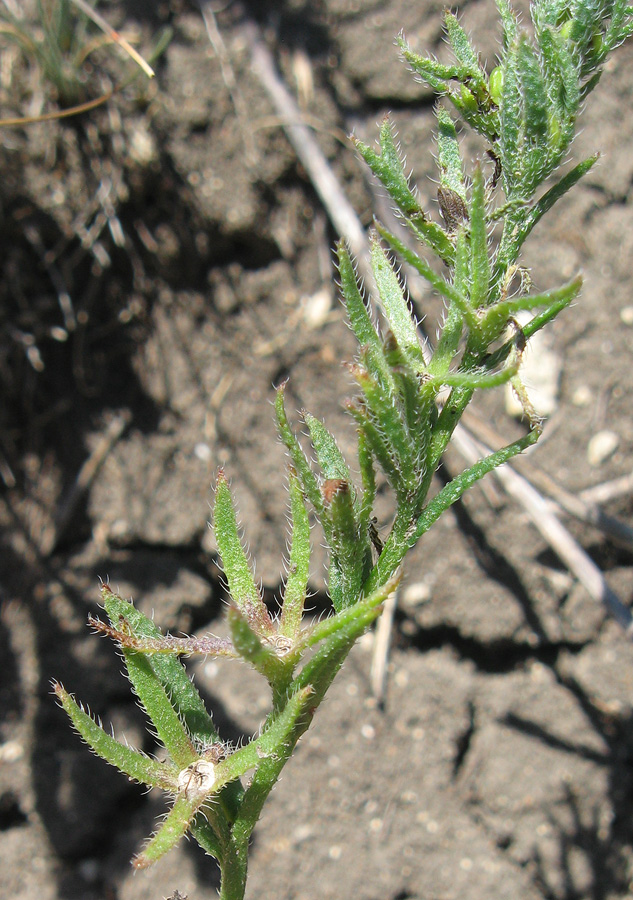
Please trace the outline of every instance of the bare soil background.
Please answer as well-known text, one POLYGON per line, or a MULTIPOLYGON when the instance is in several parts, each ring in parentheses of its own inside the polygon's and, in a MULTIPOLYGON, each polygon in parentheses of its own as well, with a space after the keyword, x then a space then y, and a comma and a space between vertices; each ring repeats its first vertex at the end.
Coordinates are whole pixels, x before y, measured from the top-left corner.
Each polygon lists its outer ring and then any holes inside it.
MULTIPOLYGON (((324 419, 350 453, 355 434, 340 405, 350 386, 340 363, 355 352, 333 286, 331 247, 336 237, 251 68, 244 25, 255 18, 341 183, 367 226, 381 200, 343 136, 351 129, 373 141, 381 117, 390 110, 425 205, 434 210, 433 97, 410 78, 392 42, 402 28, 414 46, 441 54, 441 3, 367 0, 217 4, 217 21, 236 83, 233 97, 196 6, 175 2, 104 5, 113 24, 136 25, 146 41, 161 23, 175 28, 154 84, 129 88, 97 111, 74 120, 0 131, 0 331, 0 431, 2 556, 0 560, 0 897, 15 900, 158 900, 178 890, 192 900, 215 897, 218 871, 193 843, 183 843, 148 872, 133 874, 129 862, 165 805, 92 757, 50 697, 50 679, 59 679, 119 735, 149 752, 155 748, 110 645, 86 629, 87 613, 97 613, 101 577, 172 631, 221 630, 223 587, 208 522, 213 472, 222 464, 231 478, 252 555, 272 604, 280 583, 286 536, 285 461, 272 422, 273 386, 289 375, 288 408, 307 408, 324 419), (111 436, 104 464, 62 531, 59 520, 83 464, 111 436)), ((357 646, 266 808, 254 839, 248 895, 259 900, 622 900, 633 896, 633 646, 565 571, 511 500, 475 489, 425 538, 409 559, 394 636, 385 709, 378 709, 369 688, 372 636, 357 646)), ((617 52, 588 104, 574 157, 602 150, 605 159, 535 232, 526 255, 537 289, 552 287, 583 269, 583 296, 551 328, 554 347, 564 364, 557 409, 531 459, 571 492, 630 471, 633 445, 631 271, 633 248, 633 45, 617 52), (598 467, 587 459, 589 438, 604 429, 617 433, 618 449, 598 467)), ((245 667, 201 659, 189 664, 225 736, 253 734, 266 710, 266 690, 245 667)), ((569 525, 624 599, 631 594, 631 556, 585 528, 569 525)), ((460 7, 467 28, 492 65, 499 30, 493 3, 471 0, 460 7)), ((34 72, 15 61, 15 72, 0 72, 0 105, 7 112, 20 84, 32 100, 34 72)), ((498 394, 477 399, 480 413, 508 437, 518 433, 498 394)), ((315 532, 314 615, 328 608, 323 589, 323 552, 315 532)), ((427 295, 416 297, 431 335, 442 307, 427 295)), ((630 523, 632 507, 628 497, 609 508, 630 523)), ((445 470, 455 473, 462 462, 450 453, 445 470)))

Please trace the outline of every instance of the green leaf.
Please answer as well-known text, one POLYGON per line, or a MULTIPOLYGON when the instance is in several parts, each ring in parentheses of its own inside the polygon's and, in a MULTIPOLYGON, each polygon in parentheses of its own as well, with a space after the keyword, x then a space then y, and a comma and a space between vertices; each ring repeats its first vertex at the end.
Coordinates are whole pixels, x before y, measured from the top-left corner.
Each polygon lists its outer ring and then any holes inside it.
MULTIPOLYGON (((150 663, 178 716, 185 723, 188 733, 194 741, 202 744, 218 742, 219 736, 212 718, 209 714, 197 690, 180 661, 175 656, 156 656, 151 657, 150 663)), ((102 596, 105 608, 111 621, 118 624, 124 620, 135 637, 153 639, 163 639, 162 633, 152 620, 147 617, 130 602, 113 593, 105 584, 102 588, 102 596)))
POLYGON ((300 481, 303 492, 314 508, 318 515, 322 516, 323 506, 318 482, 302 449, 289 424, 285 410, 284 399, 285 383, 278 387, 275 402, 275 408, 279 433, 282 440, 290 454, 291 460, 300 481))
POLYGON ((466 491, 486 474, 520 453, 538 440, 541 432, 534 428, 527 435, 491 454, 457 476, 442 489, 427 506, 412 531, 408 543, 412 547, 440 516, 447 509, 461 497, 466 491))
POLYGON ((275 630, 254 578, 250 565, 239 536, 235 512, 229 488, 223 470, 219 470, 217 478, 213 522, 215 535, 222 563, 223 570, 228 582, 230 595, 251 626, 260 634, 272 634, 275 630))
POLYGON ((539 40, 545 78, 545 82, 559 117, 564 126, 563 130, 566 143, 572 138, 575 119, 580 103, 580 87, 578 70, 562 36, 556 28, 545 27, 539 35, 539 40))
POLYGON ((319 466, 320 466, 325 479, 345 479, 349 480, 351 476, 347 465, 342 454, 339 449, 334 438, 323 423, 304 410, 302 416, 308 428, 319 466))
MULTIPOLYGON (((196 746, 203 746, 218 742, 220 737, 213 721, 198 691, 180 661, 174 656, 155 655, 148 660, 178 717, 184 722, 188 733, 196 746)), ((114 594, 106 584, 102 589, 103 601, 110 620, 118 624, 122 621, 126 622, 134 635, 139 638, 160 639, 164 637, 155 623, 129 602, 114 594)), ((220 802, 222 809, 230 821, 234 818, 243 789, 239 782, 225 786, 220 796, 220 802)))
POLYGON ((496 4, 503 24, 503 41, 504 49, 509 48, 515 42, 518 32, 518 23, 516 17, 507 0, 496 0, 496 4))
POLYGON ((80 735, 96 754, 118 769, 132 780, 142 784, 158 787, 172 792, 177 782, 178 771, 170 765, 153 760, 142 753, 118 742, 113 736, 109 734, 87 713, 81 708, 60 683, 54 683, 54 690, 58 700, 80 735))
POLYGON ((394 270, 377 238, 374 236, 371 249, 372 265, 378 289, 380 301, 386 318, 398 344, 412 367, 416 371, 423 371, 425 366, 424 358, 418 337, 417 328, 405 299, 404 294, 394 270))
MULTIPOLYGON (((419 257, 405 245, 394 235, 377 223, 376 229, 380 235, 405 261, 411 265, 442 295, 456 304, 467 318, 475 325, 476 320, 466 298, 452 285, 441 276, 435 273, 428 263, 419 257)), ((412 319, 407 306, 407 314, 413 327, 412 319)), ((419 348, 419 342, 416 329, 416 341, 419 348)))
POLYGON ((383 343, 367 309, 359 289, 355 273, 349 255, 342 241, 337 247, 342 293, 350 323, 360 346, 367 348, 368 362, 370 369, 376 378, 389 387, 390 392, 395 390, 395 384, 392 372, 385 357, 383 343))
POLYGON ((481 328, 483 339, 487 345, 496 340, 507 325, 509 318, 522 310, 530 310, 543 306, 554 306, 559 309, 571 303, 578 295, 582 286, 582 278, 578 276, 561 288, 539 294, 510 298, 499 302, 490 309, 481 323, 481 328))
POLYGON ((359 518, 359 524, 362 530, 366 530, 369 526, 376 496, 376 483, 375 472, 373 462, 374 458, 366 435, 363 430, 359 429, 358 434, 358 451, 359 465, 363 489, 363 493, 359 518))
POLYGON ((398 150, 394 136, 393 126, 388 116, 385 116, 380 127, 380 154, 356 138, 352 138, 355 146, 371 170, 386 188, 390 196, 406 216, 413 217, 424 214, 415 195, 409 185, 398 150))
POLYGON ((289 475, 289 487, 292 530, 288 569, 288 575, 285 586, 279 628, 279 633, 295 640, 300 632, 304 607, 308 584, 311 549, 310 544, 310 525, 299 482, 295 472, 291 469, 289 475))
POLYGON ((527 215, 521 231, 519 245, 523 243, 531 231, 538 222, 554 205, 564 195, 590 170, 599 158, 600 154, 595 154, 577 165, 563 177, 537 201, 527 215))
POLYGON ((438 105, 435 110, 438 122, 438 136, 437 140, 438 148, 437 159, 440 176, 440 183, 454 192, 466 203, 467 198, 457 134, 454 123, 450 115, 442 106, 438 105))
POLYGON ((499 150, 502 166, 502 174, 506 198, 510 200, 522 194, 522 183, 523 166, 521 158, 522 142, 521 126, 522 114, 522 101, 518 68, 518 40, 509 47, 503 62, 503 81, 500 111, 500 129, 499 150))
POLYGON ((468 85, 478 97, 486 90, 487 77, 479 64, 478 55, 473 48, 466 33, 459 23, 457 18, 448 10, 445 15, 445 23, 449 42, 456 57, 463 67, 468 76, 468 85))
POLYGON ((404 38, 400 36, 396 41, 404 58, 415 73, 434 90, 442 93, 448 91, 448 84, 453 80, 463 81, 468 76, 468 72, 462 65, 443 65, 436 61, 420 56, 411 50, 404 38))
MULTIPOLYGON (((528 151, 529 155, 538 160, 536 148, 541 148, 541 155, 545 148, 548 131, 548 117, 549 105, 547 92, 537 56, 526 34, 520 37, 517 55, 517 67, 524 109, 524 146, 528 151)), ((536 174, 534 178, 536 184, 536 174)))
POLYGON ((142 851, 133 860, 133 866, 137 869, 144 869, 149 867, 174 847, 187 832, 198 810, 205 800, 204 796, 187 797, 185 793, 181 793, 156 833, 142 851))
POLYGON ((355 628, 360 622, 364 623, 361 628, 365 628, 367 623, 373 619, 367 619, 367 614, 377 609, 397 587, 400 581, 402 573, 398 572, 384 583, 380 585, 355 605, 326 618, 306 632, 301 644, 301 649, 306 649, 343 632, 348 634, 347 630, 350 625, 355 628))
POLYGON ((418 241, 431 249, 447 266, 452 266, 454 259, 454 247, 450 239, 442 227, 438 224, 430 220, 418 218, 414 220, 408 220, 407 225, 418 241))
POLYGON ((147 657, 141 653, 123 648, 122 651, 130 680, 138 697, 152 722, 158 736, 179 769, 183 769, 198 757, 191 739, 147 657))
MULTIPOLYGON (((373 420, 389 453, 397 479, 394 486, 398 493, 407 494, 415 485, 417 478, 415 464, 418 454, 409 434, 403 412, 395 397, 385 393, 363 366, 354 366, 351 370, 364 395, 367 406, 371 411, 373 420)), ((371 444, 373 442, 371 433, 367 429, 366 433, 371 444)), ((393 470, 390 465, 385 474, 393 470)), ((361 362, 364 357, 361 352, 361 362)))
MULTIPOLYGON (((282 710, 270 715, 261 735, 222 760, 215 767, 216 785, 220 786, 241 777, 250 770, 259 767, 265 760, 285 753, 287 743, 293 741, 293 732, 309 710, 315 706, 315 691, 309 683, 293 684, 293 691, 282 710)), ((248 788, 244 797, 247 802, 248 788)))
POLYGON ((490 265, 488 253, 488 242, 484 190, 484 181, 481 169, 478 164, 474 169, 470 210, 470 239, 471 261, 471 304, 476 310, 487 305, 490 280, 490 265))
POLYGON ((331 526, 328 536, 331 554, 331 574, 334 579, 334 585, 330 577, 330 593, 333 604, 336 610, 352 605, 358 600, 371 556, 368 530, 362 531, 356 517, 351 487, 348 481, 341 479, 328 479, 323 485, 324 506, 327 511, 331 526))

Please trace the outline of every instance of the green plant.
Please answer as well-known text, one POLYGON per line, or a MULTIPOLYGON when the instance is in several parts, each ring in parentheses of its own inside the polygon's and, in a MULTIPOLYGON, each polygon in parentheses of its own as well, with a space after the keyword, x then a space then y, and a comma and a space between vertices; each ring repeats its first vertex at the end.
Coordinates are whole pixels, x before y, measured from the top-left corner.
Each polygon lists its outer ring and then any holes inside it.
POLYGON ((596 156, 579 163, 540 194, 541 186, 566 157, 582 102, 597 83, 604 60, 633 30, 633 18, 622 0, 537 0, 532 7, 533 37, 523 30, 505 0, 497 0, 504 29, 500 64, 488 75, 454 14, 446 13, 446 31, 456 61, 450 65, 419 57, 401 40, 402 53, 416 73, 453 104, 464 120, 485 140, 492 171, 487 180, 480 161, 466 177, 454 121, 443 106, 437 107, 440 225, 424 212, 405 175, 390 120, 381 125, 379 152, 357 141, 358 150, 389 192, 415 238, 438 258, 443 268, 435 268, 379 224, 370 251, 380 307, 380 324, 363 299, 350 256, 342 242, 338 247, 340 282, 349 320, 361 348, 351 370, 360 392, 347 406, 358 427, 358 485, 327 427, 308 413, 302 413, 318 468, 306 456, 287 419, 283 385, 277 392, 276 410, 279 432, 290 456, 289 484, 291 519, 289 566, 279 619, 270 617, 242 545, 228 483, 222 470, 218 475, 213 515, 215 534, 232 601, 227 612, 230 638, 188 639, 165 635, 132 605, 104 586, 103 599, 110 624, 92 618, 91 625, 114 638, 122 650, 130 681, 168 754, 160 763, 118 742, 98 725, 59 684, 55 693, 81 735, 98 754, 139 783, 160 787, 174 797, 171 811, 133 863, 140 869, 153 863, 188 832, 219 862, 222 874, 221 898, 233 900, 244 897, 249 840, 266 798, 354 643, 380 613, 383 602, 397 584, 405 556, 442 513, 478 479, 537 440, 540 428, 518 375, 524 341, 559 314, 580 292, 581 278, 541 294, 530 294, 518 260, 522 245, 538 221, 595 164, 596 156), (257 737, 237 750, 224 744, 178 657, 196 652, 245 660, 269 682, 272 707, 257 737), (510 381, 523 404, 529 429, 525 435, 454 478, 429 501, 432 476, 460 418, 477 389, 490 388, 510 381), (423 344, 386 246, 421 273, 446 302, 447 312, 434 348, 423 344), (301 625, 311 559, 307 504, 320 521, 329 550, 329 590, 334 613, 309 629, 301 625), (372 519, 378 466, 393 489, 397 508, 384 544, 377 535, 372 519), (520 329, 512 317, 522 309, 534 313, 528 325, 520 329))

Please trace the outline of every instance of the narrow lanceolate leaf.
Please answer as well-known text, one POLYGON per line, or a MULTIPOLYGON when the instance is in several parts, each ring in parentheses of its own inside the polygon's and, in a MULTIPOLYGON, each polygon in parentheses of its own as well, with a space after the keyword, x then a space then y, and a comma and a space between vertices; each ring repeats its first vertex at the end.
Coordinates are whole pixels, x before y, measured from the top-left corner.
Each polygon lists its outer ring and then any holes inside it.
POLYGON ((329 620, 323 621, 324 630, 321 634, 321 645, 296 678, 293 684, 298 688, 310 684, 315 691, 315 706, 319 703, 330 685, 354 643, 380 614, 382 603, 397 585, 399 580, 399 574, 380 586, 368 597, 350 609, 342 612, 336 618, 333 631, 327 632, 329 620))
POLYGON ((465 296, 457 287, 452 285, 441 276, 436 273, 425 261, 407 247, 394 235, 377 223, 376 228, 381 237, 395 250, 398 255, 411 265, 443 296, 458 306, 465 317, 472 317, 472 324, 475 324, 474 314, 465 296))
POLYGON ((376 496, 376 482, 374 466, 374 458, 367 437, 363 431, 359 429, 358 438, 358 451, 359 465, 363 489, 363 494, 361 504, 359 519, 359 524, 362 529, 368 529, 376 496))
POLYGON ((372 369, 383 382, 393 384, 393 379, 387 362, 384 355, 383 343, 377 329, 372 320, 359 288, 355 271, 343 240, 337 245, 337 250, 342 293, 350 324, 360 346, 368 348, 372 369))
POLYGON ((179 769, 184 768, 196 759, 197 755, 190 737, 155 672, 149 659, 140 652, 123 649, 123 655, 130 680, 138 697, 152 722, 158 736, 179 769))
MULTIPOLYGON (((365 397, 367 408, 371 411, 373 422, 382 435, 384 444, 388 449, 390 457, 395 467, 397 490, 406 492, 414 486, 416 478, 415 463, 417 452, 408 432, 404 414, 396 398, 386 394, 363 366, 352 366, 351 370, 365 397)), ((372 434, 367 429, 368 440, 372 441, 372 434)), ((389 475, 389 468, 384 472, 389 475)), ((361 352, 361 362, 364 357, 361 352)))
POLYGON ((342 577, 341 589, 343 593, 334 606, 338 609, 353 604, 358 598, 365 575, 365 563, 371 559, 368 532, 361 533, 355 510, 350 482, 340 479, 331 479, 323 483, 324 502, 331 525, 329 537, 331 553, 335 558, 338 571, 342 577))
POLYGON ((189 797, 183 792, 178 797, 156 833, 142 851, 132 861, 133 866, 138 869, 148 868, 174 847, 187 832, 200 806, 204 803, 205 797, 200 795, 196 795, 189 797))
POLYGON ((506 199, 512 200, 521 195, 523 167, 521 159, 522 141, 521 129, 522 111, 522 101, 518 70, 518 41, 509 47, 504 60, 502 93, 500 111, 500 131, 499 150, 502 166, 502 174, 506 199))
POLYGON ((447 266, 452 266, 454 259, 454 247, 452 242, 442 227, 429 219, 423 219, 419 218, 415 220, 408 220, 407 225, 418 241, 431 249, 447 266))
POLYGON ((426 533, 439 516, 454 503, 474 484, 486 474, 520 453, 536 442, 541 434, 539 430, 533 429, 526 435, 514 442, 488 456, 457 476, 439 492, 427 506, 411 533, 408 546, 413 547, 422 535, 426 533))
POLYGON ((244 775, 250 770, 256 768, 265 760, 284 753, 286 743, 292 739, 292 735, 299 722, 314 705, 314 690, 308 683, 295 689, 282 710, 270 716, 261 735, 246 745, 219 762, 215 768, 215 776, 218 787, 244 775))
MULTIPOLYGON (((150 663, 178 716, 185 724, 188 732, 194 741, 202 743, 211 743, 219 740, 218 732, 195 686, 188 676, 183 666, 175 656, 156 655, 151 657, 150 663)), ((125 621, 132 635, 140 641, 144 639, 159 641, 164 640, 162 633, 152 620, 147 617, 130 602, 113 593, 107 585, 102 590, 102 596, 107 613, 112 622, 125 621)))
POLYGON ((571 54, 563 37, 558 29, 550 27, 545 27, 540 34, 540 47, 543 64, 546 85, 554 104, 559 117, 565 126, 569 122, 569 130, 564 129, 564 136, 566 140, 570 140, 573 134, 573 126, 580 102, 580 89, 578 71, 571 54))
POLYGON ((325 479, 345 479, 349 480, 351 476, 347 465, 341 452, 338 447, 334 438, 323 423, 310 414, 304 411, 303 418, 308 428, 319 466, 325 479))
POLYGON ((310 550, 310 525, 300 486, 296 475, 292 469, 289 475, 289 485, 291 520, 291 538, 287 580, 285 585, 279 630, 281 634, 294 640, 300 632, 309 576, 310 550))
MULTIPOLYGON (((178 717, 185 725, 186 729, 194 744, 199 746, 218 742, 220 738, 214 723, 198 691, 178 658, 172 655, 152 655, 148 660, 178 717)), ((102 593, 104 604, 111 621, 119 623, 124 620, 135 637, 157 640, 164 638, 156 624, 130 603, 112 592, 108 586, 103 586, 102 593)), ((220 796, 220 805, 229 818, 233 820, 243 789, 238 781, 225 787, 220 796)))
POLYGON ((589 172, 599 158, 599 154, 595 154, 577 165, 564 176, 537 201, 527 215, 525 223, 522 227, 520 237, 519 246, 523 243, 531 231, 538 222, 554 205, 564 195, 589 172))
POLYGON ((371 249, 372 265, 379 293, 381 305, 397 342, 412 367, 416 371, 423 371, 425 363, 418 337, 417 329, 405 298, 399 280, 377 238, 374 238, 371 249))
POLYGON ((319 515, 322 513, 322 500, 317 479, 296 437, 289 424, 285 408, 284 399, 285 384, 278 386, 275 403, 275 409, 279 434, 290 455, 294 467, 302 487, 304 494, 319 515))
POLYGON ((490 263, 488 253, 488 241, 484 189, 484 179, 481 169, 478 164, 474 169, 470 211, 470 240, 471 262, 471 304, 476 310, 487 305, 490 280, 490 263))
POLYGON ((515 14, 507 0, 496 0, 497 6, 503 25, 503 45, 505 50, 513 44, 516 38, 518 30, 518 24, 515 14))
POLYGON ((444 65, 434 60, 423 57, 412 51, 402 36, 396 39, 403 56, 413 71, 425 82, 436 91, 444 93, 448 90, 450 82, 455 80, 460 81, 468 77, 468 72, 461 64, 451 65, 444 65))
POLYGON ((380 155, 360 140, 353 138, 355 146, 369 167, 386 188, 390 196, 409 218, 423 214, 418 201, 409 185, 394 137, 393 126, 387 115, 383 120, 380 130, 380 155))
POLYGON ((228 582, 231 597, 252 626, 262 634, 273 633, 273 625, 254 578, 250 565, 239 536, 235 512, 228 484, 222 470, 218 472, 214 509, 214 531, 222 563, 223 570, 228 582))
POLYGON ((465 204, 467 199, 462 167, 462 163, 456 129, 453 120, 444 107, 437 105, 436 110, 438 125, 438 136, 437 140, 438 148, 437 160, 440 174, 440 183, 451 190, 459 196, 465 204))
POLYGON ((128 746, 122 744, 109 734, 87 713, 78 705, 72 696, 59 684, 55 682, 54 691, 61 705, 70 718, 77 731, 95 753, 136 782, 169 791, 175 788, 178 773, 174 768, 150 758, 128 746))
POLYGON ((445 23, 449 42, 456 57, 468 73, 469 84, 475 89, 476 94, 485 90, 487 78, 479 63, 478 55, 473 48, 466 33, 452 13, 447 12, 445 16, 445 23))
POLYGON ((531 310, 546 306, 554 306, 558 309, 562 308, 561 303, 565 306, 572 302, 578 295, 582 286, 582 278, 578 275, 572 281, 560 288, 540 294, 521 297, 511 298, 500 302, 490 309, 481 323, 481 329, 484 340, 489 344, 498 338, 507 325, 509 317, 522 310, 531 310))
POLYGON ((378 608, 397 587, 401 579, 402 572, 398 571, 394 576, 374 590, 355 605, 323 620, 306 633, 301 645, 305 649, 312 647, 347 628, 350 624, 357 623, 362 619, 365 623, 367 613, 378 608))

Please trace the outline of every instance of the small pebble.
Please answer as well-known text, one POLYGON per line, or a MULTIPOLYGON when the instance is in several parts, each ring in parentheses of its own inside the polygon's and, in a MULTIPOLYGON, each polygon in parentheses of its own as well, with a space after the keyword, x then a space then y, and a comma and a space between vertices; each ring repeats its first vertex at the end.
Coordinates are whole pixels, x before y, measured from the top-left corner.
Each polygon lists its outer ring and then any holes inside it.
POLYGON ((597 467, 607 461, 614 453, 619 445, 619 437, 614 431, 604 430, 595 434, 590 440, 587 447, 587 458, 591 466, 597 467))
POLYGON ((629 326, 633 326, 633 306, 624 306, 620 311, 620 316, 621 320, 625 325, 629 326))
POLYGON ((406 586, 402 591, 401 598, 404 605, 414 607, 428 602, 431 598, 431 586, 423 582, 416 582, 406 586))
POLYGON ((574 392, 572 396, 572 404, 577 407, 585 407, 589 405, 592 399, 592 393, 591 388, 587 385, 580 385, 574 392))

